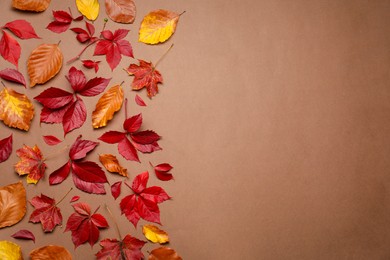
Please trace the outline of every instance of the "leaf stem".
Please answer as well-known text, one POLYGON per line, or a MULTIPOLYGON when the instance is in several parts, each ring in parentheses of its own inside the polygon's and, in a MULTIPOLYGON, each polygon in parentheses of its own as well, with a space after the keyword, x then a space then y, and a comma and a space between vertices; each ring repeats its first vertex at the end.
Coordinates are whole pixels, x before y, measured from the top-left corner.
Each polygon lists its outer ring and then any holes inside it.
POLYGON ((65 198, 72 190, 74 188, 71 187, 67 193, 54 205, 56 206, 62 202, 65 198))
POLYGON ((81 56, 86 50, 86 49, 101 39, 96 39, 92 41, 87 45, 86 45, 78 55, 68 61, 67 60, 67 64, 69 64, 79 59, 81 56))
POLYGON ((178 15, 180 16, 182 15, 187 12, 185 11, 183 11, 183 12, 178 15))
POLYGON ((129 99, 125 98, 125 121, 128 117, 128 112, 127 108, 128 100, 129 99))
POLYGON ((168 53, 172 48, 174 45, 173 43, 165 52, 159 59, 155 64, 153 70, 156 68, 161 61, 168 53))
POLYGON ((115 225, 120 241, 122 241, 122 238, 118 224, 114 216, 113 215, 113 214, 107 205, 105 203, 105 207, 113 221, 115 225))

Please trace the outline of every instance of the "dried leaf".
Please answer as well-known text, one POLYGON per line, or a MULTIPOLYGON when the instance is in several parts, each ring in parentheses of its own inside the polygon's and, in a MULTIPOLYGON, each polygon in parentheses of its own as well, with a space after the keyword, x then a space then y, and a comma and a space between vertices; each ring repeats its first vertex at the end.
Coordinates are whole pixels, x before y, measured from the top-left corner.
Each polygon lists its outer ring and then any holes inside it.
POLYGON ((18 42, 9 34, 5 31, 3 29, 3 36, 1 37, 0 44, 0 53, 3 58, 13 64, 17 67, 18 65, 18 61, 20 57, 21 53, 21 48, 18 42))
POLYGON ((22 248, 18 245, 12 242, 3 240, 4 241, 0 241, 0 259, 9 260, 23 260, 21 249, 22 248))
POLYGON ((147 106, 143 99, 137 94, 136 93, 135 100, 136 104, 140 106, 147 106))
POLYGON ((136 7, 134 1, 135 0, 105 0, 106 14, 114 21, 120 23, 133 23, 136 15, 136 7))
POLYGON ((158 243, 163 244, 169 242, 169 238, 167 233, 163 230, 154 225, 144 225, 142 231, 146 238, 150 241, 154 243, 158 243))
POLYGON ((34 115, 34 107, 33 105, 26 95, 17 92, 9 88, 4 87, 4 88, 0 93, 0 118, 7 126, 23 130, 28 131, 30 127, 31 121, 34 115))
POLYGON ((19 10, 26 11, 40 12, 45 11, 48 7, 51 1, 52 0, 12 0, 12 7, 19 10))
POLYGON ((18 181, 18 183, 11 184, 0 188, 0 229, 7 226, 11 226, 19 222, 23 218, 26 213, 26 191, 22 183, 18 181))
POLYGON ((174 12, 159 9, 151 12, 145 16, 141 24, 139 31, 139 41, 144 43, 151 44, 156 44, 164 42, 170 38, 175 31, 180 15, 174 12))
POLYGON ((2 79, 10 81, 21 84, 25 87, 26 87, 26 82, 24 76, 17 70, 8 68, 0 71, 0 76, 2 79))
POLYGON ((13 34, 21 39, 30 39, 35 38, 39 39, 40 38, 36 33, 34 29, 30 23, 25 20, 14 20, 14 21, 6 23, 4 26, 4 28, 6 28, 10 30, 13 34))
POLYGON ((108 171, 112 173, 117 173, 121 175, 122 176, 126 177, 128 176, 127 171, 127 169, 123 167, 119 164, 119 162, 115 156, 111 154, 100 154, 99 157, 99 159, 102 164, 107 170, 108 171))
POLYGON ((44 232, 52 232, 57 225, 61 225, 62 221, 62 216, 60 208, 58 208, 55 200, 41 193, 41 196, 37 196, 33 197, 30 201, 31 204, 35 209, 30 216, 29 222, 36 223, 42 223, 42 228, 44 232))
POLYGON ((125 259, 132 260, 140 260, 144 257, 141 250, 143 246, 147 243, 129 235, 128 233, 121 242, 116 239, 105 239, 100 242, 100 246, 103 248, 96 254, 98 260, 118 259, 125 260, 125 259))
POLYGON ((61 50, 57 44, 40 44, 37 48, 33 50, 28 60, 27 64, 30 81, 30 87, 33 87, 37 84, 44 84, 56 75, 60 70, 62 66, 63 60, 63 55, 61 50))
POLYGON ((56 137, 52 135, 45 135, 47 136, 43 136, 43 138, 46 144, 50 145, 51 146, 56 145, 62 142, 61 140, 56 137))
POLYGON ((100 6, 98 0, 76 0, 77 9, 78 9, 81 14, 82 14, 88 19, 93 21, 94 19, 95 21, 99 14, 100 6))
POLYGON ((25 229, 21 230, 20 230, 12 235, 10 236, 17 239, 32 240, 35 244, 35 237, 34 235, 31 231, 27 230, 23 230, 25 229))
POLYGON ((60 260, 72 260, 72 257, 69 251, 65 248, 61 246, 52 245, 48 245, 48 246, 41 247, 34 250, 30 252, 30 256, 31 260, 53 260, 51 259, 60 260))
POLYGON ((111 185, 111 193, 115 200, 118 198, 121 192, 121 186, 122 182, 120 181, 118 181, 111 185))
POLYGON ((17 156, 21 159, 14 166, 16 172, 20 175, 27 175, 27 183, 31 183, 35 184, 43 177, 45 170, 47 166, 44 162, 45 160, 40 150, 37 145, 30 147, 26 145, 16 151, 17 156))
POLYGON ((12 133, 10 136, 1 140, 0 141, 0 163, 1 163, 7 160, 11 154, 12 150, 12 141, 13 143, 12 133))
POLYGON ((112 87, 108 90, 100 97, 92 114, 92 125, 94 128, 98 128, 106 126, 108 121, 112 119, 114 115, 114 113, 118 111, 121 107, 123 102, 124 97, 124 93, 121 85, 117 85, 112 87))
POLYGON ((148 260, 182 260, 182 259, 177 253, 174 249, 166 247, 160 247, 151 251, 150 254, 148 258, 148 260))

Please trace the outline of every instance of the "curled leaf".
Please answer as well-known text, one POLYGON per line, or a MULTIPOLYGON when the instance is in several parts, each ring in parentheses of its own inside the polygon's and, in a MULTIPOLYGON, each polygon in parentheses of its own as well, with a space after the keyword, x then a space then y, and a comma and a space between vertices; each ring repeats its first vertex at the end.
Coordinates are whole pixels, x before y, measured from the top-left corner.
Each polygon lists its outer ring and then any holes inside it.
POLYGON ((44 162, 43 156, 40 150, 37 145, 30 147, 26 145, 16 151, 16 153, 20 159, 14 166, 16 172, 20 175, 27 175, 27 183, 31 183, 35 184, 43 177, 45 170, 47 166, 44 162))
POLYGON ((105 0, 106 13, 110 18, 112 20, 119 23, 133 23, 135 18, 136 12, 136 7, 134 1, 135 0, 105 0))
POLYGON ((52 0, 12 0, 12 7, 19 10, 25 11, 40 12, 45 11, 48 7, 51 1, 52 0))
POLYGON ((13 260, 23 260, 21 249, 22 248, 18 245, 12 242, 3 240, 5 241, 0 241, 0 259, 13 260))
POLYGON ((77 9, 78 9, 81 14, 82 14, 88 19, 93 21, 94 19, 95 21, 99 14, 100 6, 98 0, 76 0, 77 9))
POLYGON ((0 93, 0 120, 4 122, 7 126, 27 131, 29 130, 31 121, 34 115, 34 107, 33 105, 26 95, 17 92, 9 88, 5 87, 0 93))
POLYGON ((12 133, 10 136, 1 140, 0 141, 0 163, 6 161, 9 157, 11 155, 12 149, 12 144, 13 140, 12 137, 12 133))
POLYGON ((101 154, 100 153, 99 158, 100 161, 107 170, 108 171, 112 173, 118 173, 122 176, 126 177, 128 176, 127 171, 127 169, 123 167, 119 164, 119 162, 115 156, 111 154, 101 154))
POLYGON ((37 84, 44 84, 56 75, 60 70, 62 66, 63 60, 63 55, 61 50, 57 44, 40 44, 37 48, 33 50, 28 60, 27 64, 30 81, 30 87, 33 87, 37 84))
POLYGON ((151 251, 149 256, 148 259, 149 260, 182 260, 182 259, 177 253, 174 249, 167 247, 160 247, 151 251))
POLYGON ((30 256, 31 260, 53 260, 51 259, 60 260, 72 260, 72 257, 69 251, 65 248, 61 246, 52 245, 48 245, 48 246, 41 247, 34 250, 30 252, 30 256))
POLYGON ((21 84, 26 87, 26 82, 24 77, 19 71, 15 69, 10 69, 8 68, 0 71, 0 76, 2 79, 10 81, 21 84))
POLYGON ((31 231, 27 230, 23 230, 25 229, 21 230, 20 230, 12 235, 10 236, 17 239, 32 240, 35 244, 35 237, 34 235, 31 231))
POLYGON ((158 243, 163 244, 169 242, 169 238, 167 233, 163 230, 154 225, 144 225, 142 231, 146 238, 150 241, 154 243, 158 243))
POLYGON ((19 222, 23 217, 26 213, 26 191, 22 183, 18 181, 18 183, 11 184, 0 188, 0 229, 7 226, 11 226, 19 222))

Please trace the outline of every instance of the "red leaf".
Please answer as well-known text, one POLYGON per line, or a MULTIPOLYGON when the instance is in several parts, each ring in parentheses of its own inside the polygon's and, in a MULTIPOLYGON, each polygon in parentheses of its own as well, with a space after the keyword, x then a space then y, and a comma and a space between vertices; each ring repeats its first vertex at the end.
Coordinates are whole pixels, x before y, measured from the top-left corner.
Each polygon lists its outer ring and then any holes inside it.
POLYGON ((136 227, 138 222, 140 218, 140 216, 138 213, 137 206, 137 202, 136 204, 137 199, 135 194, 133 194, 125 197, 121 200, 120 205, 121 210, 122 214, 125 214, 126 218, 136 227))
POLYGON ((82 60, 82 64, 83 62, 84 67, 89 68, 89 69, 94 68, 95 72, 96 73, 97 73, 99 69, 99 65, 100 61, 84 60, 82 60))
POLYGON ((71 85, 72 88, 76 93, 83 89, 84 87, 87 82, 85 74, 80 70, 79 70, 72 66, 69 70, 67 77, 66 77, 71 85))
POLYGON ((145 87, 147 89, 147 93, 149 97, 155 96, 158 92, 158 84, 163 82, 162 76, 158 70, 156 70, 152 63, 147 62, 139 59, 139 65, 132 64, 128 67, 127 71, 129 75, 135 75, 132 84, 132 90, 139 90, 145 87))
POLYGON ((105 218, 100 214, 95 213, 91 215, 87 210, 83 212, 89 214, 80 214, 80 208, 89 208, 89 205, 84 203, 78 203, 73 205, 76 211, 76 212, 71 215, 68 220, 66 226, 66 231, 71 231, 72 238, 72 242, 73 242, 76 248, 82 244, 88 242, 92 246, 98 241, 100 232, 99 233, 99 229, 108 227, 108 224, 105 218))
POLYGON ((57 109, 52 109, 45 107, 43 107, 40 115, 40 122, 51 123, 61 123, 63 122, 63 118, 66 112, 73 103, 73 102, 65 106, 57 109))
POLYGON ((115 182, 111 187, 111 193, 115 200, 118 198, 121 192, 121 187, 122 181, 117 181, 119 182, 115 182))
POLYGON ((77 188, 83 191, 88 193, 99 194, 106 194, 105 188, 103 183, 93 183, 84 181, 79 178, 74 174, 72 175, 73 181, 74 183, 77 188))
POLYGON ((26 230, 22 229, 24 230, 20 230, 12 235, 10 236, 17 239, 32 240, 35 244, 35 238, 34 234, 30 231, 26 230))
POLYGON ((129 133, 133 133, 137 131, 141 127, 142 123, 142 114, 138 114, 138 115, 133 116, 129 118, 124 121, 123 128, 129 133))
POLYGON ((31 204, 35 209, 30 216, 29 222, 37 223, 41 223, 44 232, 52 232, 57 225, 61 225, 62 221, 62 217, 60 209, 56 205, 56 201, 48 196, 41 194, 40 196, 33 197, 30 201, 31 204))
POLYGON ((145 130, 147 131, 136 132, 138 133, 132 133, 131 136, 132 141, 133 141, 140 144, 150 144, 156 142, 160 139, 160 136, 153 131, 149 130, 145 130))
POLYGON ((52 173, 50 174, 49 179, 49 184, 52 185, 58 184, 64 181, 68 176, 70 172, 71 168, 71 161, 69 160, 68 162, 61 167, 56 170, 52 173))
POLYGON ((53 11, 53 16, 56 21, 66 23, 71 23, 73 19, 71 15, 68 12, 61 10, 57 11, 53 11))
POLYGON ((151 153, 155 151, 162 150, 162 149, 158 144, 157 142, 154 142, 150 144, 140 144, 133 142, 134 147, 139 151, 143 153, 151 153))
POLYGON ((71 147, 69 152, 69 156, 71 160, 78 160, 86 157, 86 155, 90 152, 95 149, 95 147, 100 143, 87 140, 83 140, 81 139, 82 135, 78 136, 76 140, 71 147))
POLYGON ((137 175, 134 179, 131 187, 134 193, 138 194, 140 193, 146 188, 149 177, 149 173, 146 171, 142 173, 137 175))
POLYGON ((135 100, 136 104, 140 106, 147 106, 143 99, 137 94, 136 93, 135 100))
POLYGON ((36 100, 41 103, 41 104, 47 108, 53 109, 57 109, 65 106, 71 103, 73 103, 74 99, 73 98, 73 94, 64 90, 60 89, 61 88, 50 87, 44 91, 34 98, 36 100))
POLYGON ((89 205, 85 203, 78 203, 73 205, 74 210, 81 215, 89 216, 91 213, 91 209, 89 205))
POLYGON ((6 28, 10 30, 10 31, 14 33, 14 35, 22 39, 40 38, 36 33, 34 29, 30 23, 25 20, 14 20, 14 21, 6 23, 4 26, 4 28, 6 28))
POLYGON ((1 163, 7 160, 11 154, 12 152, 12 145, 13 141, 12 134, 10 136, 1 140, 0 141, 0 163, 1 163))
POLYGON ((75 129, 79 128, 83 125, 86 120, 87 114, 85 105, 83 101, 79 98, 68 108, 68 110, 64 113, 62 124, 63 124, 64 134, 65 135, 75 129))
POLYGON ((173 168, 170 164, 166 163, 161 163, 163 164, 159 164, 155 166, 154 165, 154 170, 156 175, 158 179, 164 181, 168 181, 173 179, 173 175, 170 173, 168 172, 173 168))
POLYGON ((144 256, 141 251, 142 247, 147 243, 134 237, 128 234, 124 238, 121 242, 116 239, 105 239, 100 242, 100 246, 103 248, 96 254, 97 260, 116 259, 127 259, 138 260, 143 259, 144 256))
POLYGON ((142 197, 148 200, 152 201, 156 203, 161 203, 171 198, 165 191, 165 190, 160 187, 156 186, 151 186, 153 187, 149 187, 143 190, 141 196, 142 197))
POLYGON ((109 131, 105 133, 100 137, 98 139, 104 142, 112 144, 117 143, 118 143, 124 139, 126 139, 126 134, 121 132, 115 131, 109 131))
POLYGON ((26 87, 26 82, 24 76, 17 70, 8 68, 0 71, 0 76, 2 79, 10 81, 21 84, 25 87, 26 87))
POLYGON ((169 164, 167 163, 161 163, 163 164, 159 164, 154 167, 155 170, 162 172, 168 172, 172 169, 174 168, 169 164))
POLYGON ((56 137, 52 135, 45 135, 47 136, 43 136, 43 138, 46 144, 50 145, 51 146, 56 145, 62 142, 61 140, 56 137))
POLYGON ((90 79, 81 90, 78 91, 79 94, 85 96, 95 96, 103 92, 109 83, 111 79, 111 78, 108 79, 99 77, 95 77, 95 78, 90 79))
POLYGON ((71 28, 71 30, 77 34, 76 38, 79 42, 83 43, 87 42, 91 42, 95 40, 97 38, 93 36, 95 32, 95 28, 94 25, 88 22, 85 22, 85 25, 87 30, 85 30, 81 28, 71 28))
POLYGON ((73 196, 70 201, 70 203, 78 201, 80 198, 80 196, 73 196))
POLYGON ((140 162, 137 152, 137 151, 131 143, 127 138, 123 138, 118 144, 118 150, 121 155, 126 159, 128 160, 140 162))
POLYGON ((86 182, 95 183, 104 183, 108 181, 104 172, 99 165, 94 162, 86 161, 83 162, 73 162, 72 166, 72 170, 73 174, 77 175, 78 178, 86 182))
POLYGON ((53 21, 51 22, 50 22, 46 28, 51 31, 56 33, 60 33, 64 32, 70 27, 70 23, 65 22, 53 21))
POLYGON ((0 53, 2 57, 17 67, 18 65, 18 61, 20 57, 21 52, 21 48, 18 42, 10 35, 7 32, 3 31, 3 35, 0 41, 0 53))

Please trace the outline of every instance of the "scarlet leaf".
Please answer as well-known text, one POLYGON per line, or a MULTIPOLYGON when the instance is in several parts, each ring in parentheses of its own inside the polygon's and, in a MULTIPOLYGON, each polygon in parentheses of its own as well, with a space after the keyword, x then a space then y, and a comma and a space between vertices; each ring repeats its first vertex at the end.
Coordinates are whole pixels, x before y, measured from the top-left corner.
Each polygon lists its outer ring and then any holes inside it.
POLYGON ((17 239, 32 240, 35 244, 35 238, 34 234, 31 231, 23 229, 21 230, 20 230, 12 235, 10 236, 17 239))
POLYGON ((115 182, 112 186, 111 184, 111 193, 115 200, 118 198, 121 192, 121 186, 122 182, 121 181, 117 181, 119 182, 115 182))
POLYGON ((70 84, 72 88, 76 93, 81 90, 82 90, 86 83, 87 82, 85 74, 80 70, 79 70, 72 66, 69 70, 67 77, 66 77, 70 84))
POLYGON ((147 243, 132 236, 128 233, 121 242, 116 239, 105 239, 100 242, 100 246, 103 248, 96 254, 97 260, 116 259, 124 259, 141 260, 144 256, 141 251, 142 247, 147 243))
POLYGON ((107 179, 104 172, 95 162, 85 161, 83 162, 73 162, 72 166, 72 170, 73 174, 77 176, 80 179, 86 182, 93 183, 103 183, 107 182, 107 179))
POLYGON ((0 141, 0 163, 1 163, 7 160, 11 154, 12 150, 12 145, 13 141, 12 134, 10 136, 1 140, 0 141))
POLYGON ((49 245, 40 248, 34 249, 34 250, 30 252, 30 256, 31 260, 50 260, 54 259, 59 260, 72 260, 72 256, 71 255, 67 249, 63 247, 54 245, 49 245))
POLYGON ((137 151, 135 148, 127 138, 123 138, 118 144, 118 150, 121 155, 126 159, 128 160, 140 162, 137 152, 137 151))
POLYGON ((99 144, 98 142, 94 142, 89 140, 85 140, 81 139, 82 135, 78 136, 76 140, 71 147, 69 153, 69 157, 73 160, 78 160, 86 157, 86 155, 90 152, 95 149, 95 147, 99 144))
POLYGON ((136 104, 140 106, 147 106, 143 99, 137 94, 136 93, 135 100, 136 104))
POLYGON ((167 247, 160 247, 151 251, 149 256, 148 259, 149 260, 182 260, 182 259, 177 253, 174 249, 167 247))
POLYGON ((21 84, 25 87, 26 87, 26 82, 24 76, 17 70, 8 68, 0 71, 0 76, 2 79, 10 81, 21 84))
POLYGON ((71 23, 65 22, 61 22, 56 20, 49 23, 46 28, 51 31, 56 33, 60 33, 64 32, 69 28, 71 23))
POLYGON ((63 122, 63 118, 66 112, 73 103, 73 100, 72 102, 60 108, 56 109, 52 109, 45 107, 42 108, 40 116, 40 122, 51 123, 61 123, 63 122))
POLYGON ((11 63, 18 67, 18 61, 20 57, 21 53, 21 48, 19 44, 11 35, 4 31, 2 31, 3 35, 0 41, 0 53, 2 57, 11 63))
POLYGON ((127 71, 129 75, 135 75, 132 84, 132 90, 139 90, 145 87, 147 89, 147 93, 150 98, 154 96, 158 93, 158 84, 163 82, 162 76, 158 70, 156 70, 152 63, 147 62, 139 59, 139 65, 132 64, 128 67, 127 71))
POLYGON ((135 18, 136 12, 136 8, 135 4, 133 0, 105 0, 106 14, 114 21, 120 23, 133 23, 135 18))
POLYGON ((30 201, 31 204, 35 209, 30 216, 29 222, 36 223, 42 223, 42 228, 44 232, 52 232, 57 225, 61 225, 62 221, 62 216, 60 208, 58 208, 54 199, 47 196, 41 193, 41 196, 37 196, 33 197, 30 201))
POLYGON ((149 130, 145 130, 147 131, 143 131, 131 134, 131 137, 133 141, 139 144, 150 144, 155 142, 159 140, 160 138, 160 136, 153 131, 149 130))
POLYGON ((20 175, 27 175, 27 183, 31 183, 35 184, 43 177, 45 170, 47 166, 44 162, 44 159, 40 150, 37 145, 30 147, 26 145, 16 151, 16 153, 21 160, 17 162, 14 167, 16 172, 20 175))
POLYGON ((18 37, 22 39, 40 38, 36 33, 34 29, 30 23, 25 20, 14 20, 14 21, 6 23, 4 26, 4 28, 6 28, 10 30, 12 32, 18 37))
POLYGON ((100 162, 101 162, 106 169, 108 171, 112 173, 117 173, 125 177, 127 177, 127 169, 123 167, 119 164, 119 162, 115 156, 111 154, 100 154, 99 157, 100 162))
POLYGON ((71 28, 71 30, 77 34, 76 38, 80 43, 91 42, 96 40, 96 37, 93 36, 95 32, 95 28, 94 25, 88 22, 85 22, 85 25, 87 30, 85 30, 81 28, 71 28))
POLYGON ((87 81, 85 76, 83 72, 81 70, 77 70, 75 67, 71 67, 67 78, 76 94, 77 93, 81 94, 79 95, 88 96, 95 96, 103 92, 111 79, 107 79, 99 77, 96 77, 91 79, 87 81))
POLYGON ((173 175, 170 173, 168 172, 173 168, 170 164, 166 163, 161 163, 163 164, 159 164, 155 166, 154 165, 154 170, 156 175, 158 179, 164 181, 168 181, 173 179, 173 175))
POLYGON ((47 136, 43 136, 43 138, 46 144, 50 145, 51 146, 56 145, 62 142, 61 140, 56 137, 52 135, 45 135, 47 136))
POLYGON ((98 139, 104 142, 112 144, 117 143, 118 143, 124 139, 126 139, 126 134, 121 132, 115 131, 109 131, 105 133, 100 137, 98 139))
POLYGON ((141 127, 142 123, 142 114, 138 114, 138 115, 133 116, 129 118, 124 121, 123 128, 129 133, 133 133, 137 131, 141 127))
POLYGON ((106 194, 105 188, 103 183, 93 183, 84 181, 77 177, 78 176, 74 174, 72 175, 73 181, 74 183, 77 188, 83 191, 88 193, 99 194, 106 194))
POLYGON ((74 99, 72 93, 66 91, 59 88, 51 87, 44 91, 34 98, 36 100, 46 107, 47 108, 53 109, 57 109, 63 107, 68 104, 73 103, 74 99))
POLYGON ((53 14, 54 19, 59 22, 67 23, 71 23, 73 19, 70 13, 67 12, 62 10, 56 11, 53 10, 52 14, 53 14))
POLYGON ((52 0, 12 0, 12 7, 20 10, 25 11, 40 12, 45 11, 48 7, 51 1, 52 0))
POLYGON ((93 68, 94 68, 95 72, 96 73, 97 73, 99 69, 99 65, 100 61, 86 60, 82 60, 83 66, 90 69, 93 68))
POLYGON ((140 174, 139 174, 134 178, 131 189, 133 190, 133 192, 137 194, 142 193, 142 191, 146 188, 149 177, 149 175, 147 171, 140 174))
POLYGON ((74 202, 78 201, 80 198, 80 196, 73 196, 70 201, 71 203, 74 202))
POLYGON ((69 161, 49 175, 49 184, 52 185, 58 184, 64 181, 68 176, 70 172, 71 168, 71 161, 69 161))
POLYGON ((11 226, 19 222, 24 216, 26 212, 26 191, 22 183, 18 181, 18 183, 11 184, 0 188, 0 228, 11 226))
POLYGON ((83 100, 78 97, 76 101, 68 108, 63 117, 62 123, 63 125, 64 133, 65 135, 75 129, 79 128, 83 125, 86 120, 87 114, 85 105, 83 101, 83 100))

